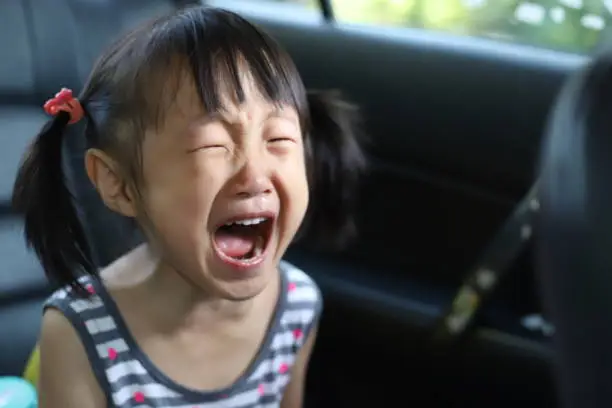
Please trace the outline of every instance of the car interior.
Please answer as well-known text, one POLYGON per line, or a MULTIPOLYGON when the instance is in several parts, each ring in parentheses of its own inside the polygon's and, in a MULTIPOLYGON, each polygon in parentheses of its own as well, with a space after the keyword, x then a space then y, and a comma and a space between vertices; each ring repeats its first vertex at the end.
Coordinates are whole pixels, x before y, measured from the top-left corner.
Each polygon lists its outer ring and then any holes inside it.
MULTIPOLYGON (((237 11, 269 32, 290 52, 308 89, 338 89, 359 107, 369 139, 367 150, 371 167, 357 199, 357 239, 341 251, 324 251, 307 239, 291 246, 286 258, 312 276, 324 292, 325 306, 316 346, 310 366, 306 397, 307 407, 397 406, 426 407, 475 407, 558 406, 551 339, 552 329, 547 323, 532 257, 532 244, 528 241, 517 250, 499 284, 482 305, 460 340, 451 344, 434 342, 434 329, 452 305, 455 295, 490 243, 534 185, 541 140, 549 109, 564 79, 587 60, 585 55, 479 38, 407 28, 398 29, 342 24, 335 21, 333 3, 324 0, 310 8, 293 2, 215 0, 204 3, 237 11)), ((21 221, 11 210, 10 195, 18 164, 29 142, 47 119, 41 105, 63 85, 79 91, 98 53, 118 34, 151 17, 196 2, 172 0, 16 0, 0 2, 0 49, 4 56, 0 69, 0 252, 5 263, 0 272, 0 375, 20 376, 38 337, 42 303, 52 290, 33 254, 25 246, 21 221)), ((135 244, 141 238, 104 208, 87 180, 82 167, 82 140, 68 140, 65 147, 66 176, 80 204, 99 265, 106 265, 135 244)))

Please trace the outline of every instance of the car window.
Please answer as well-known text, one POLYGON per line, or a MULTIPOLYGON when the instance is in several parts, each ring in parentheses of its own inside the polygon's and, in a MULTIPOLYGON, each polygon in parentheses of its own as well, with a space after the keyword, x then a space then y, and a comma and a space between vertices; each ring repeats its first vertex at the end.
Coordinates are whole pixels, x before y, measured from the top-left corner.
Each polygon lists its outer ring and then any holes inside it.
POLYGON ((326 2, 331 6, 335 20, 344 23, 413 28, 450 33, 457 35, 486 38, 535 46, 577 53, 585 53, 590 51, 607 36, 612 16, 612 0, 407 0, 250 0, 254 2, 292 3, 313 9, 326 2))

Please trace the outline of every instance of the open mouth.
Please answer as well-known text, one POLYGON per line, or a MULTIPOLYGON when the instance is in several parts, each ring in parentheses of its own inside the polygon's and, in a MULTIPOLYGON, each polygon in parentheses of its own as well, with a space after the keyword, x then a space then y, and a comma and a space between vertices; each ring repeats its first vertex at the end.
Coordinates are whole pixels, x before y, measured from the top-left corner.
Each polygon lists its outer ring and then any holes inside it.
POLYGON ((222 259, 236 266, 250 266, 257 263, 263 259, 271 237, 274 218, 266 216, 255 217, 238 219, 227 223, 218 228, 214 235, 214 241, 216 249, 222 259))

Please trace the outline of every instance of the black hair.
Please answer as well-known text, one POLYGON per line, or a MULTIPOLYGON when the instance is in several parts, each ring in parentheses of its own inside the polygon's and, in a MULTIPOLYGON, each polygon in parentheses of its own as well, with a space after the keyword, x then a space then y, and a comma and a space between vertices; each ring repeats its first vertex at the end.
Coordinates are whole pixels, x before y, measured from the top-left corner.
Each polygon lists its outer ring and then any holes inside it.
POLYGON ((551 113, 541 155, 539 191, 540 199, 540 214, 538 222, 537 265, 542 290, 545 309, 549 313, 556 330, 554 340, 558 365, 559 389, 566 406, 602 406, 612 400, 612 390, 606 380, 612 377, 612 365, 607 357, 612 339, 612 322, 609 317, 612 310, 612 174, 612 55, 608 53, 597 56, 582 69, 572 75, 563 88, 551 113))
POLYGON ((357 108, 344 99, 339 91, 309 91, 307 96, 310 113, 310 129, 306 141, 307 156, 309 160, 307 164, 312 201, 306 216, 303 233, 314 245, 336 248, 342 248, 356 233, 353 215, 357 201, 356 195, 361 178, 366 168, 366 159, 362 150, 365 139, 361 118, 357 108))
POLYGON ((49 278, 56 282, 67 283, 80 289, 71 271, 83 269, 89 272, 94 271, 90 249, 82 226, 72 203, 73 197, 65 183, 62 168, 62 139, 64 131, 70 119, 70 115, 64 111, 60 113, 45 125, 24 156, 22 163, 17 175, 13 191, 13 205, 24 217, 24 232, 27 243, 33 248, 49 278))
MULTIPOLYGON (((184 9, 142 25, 113 44, 96 63, 79 98, 85 110, 85 135, 88 148, 100 148, 116 159, 130 181, 136 186, 141 175, 141 160, 140 145, 146 131, 163 125, 165 109, 171 104, 185 77, 194 83, 204 110, 210 113, 222 109, 222 95, 229 91, 241 103, 245 98, 240 76, 241 69, 247 69, 263 95, 271 101, 292 106, 298 112, 305 137, 309 184, 314 195, 308 213, 308 230, 325 237, 346 237, 351 228, 350 208, 353 193, 365 161, 355 131, 355 111, 336 95, 321 93, 307 94, 296 67, 289 56, 272 38, 237 14, 220 9, 200 6, 184 9)), ((62 142, 67 129, 68 114, 61 113, 43 127, 24 158, 14 186, 13 203, 17 211, 25 217, 25 240, 36 252, 48 277, 55 283, 80 288, 78 277, 82 274, 96 276, 97 270, 83 227, 79 221, 74 200, 66 186, 62 169, 62 142)))

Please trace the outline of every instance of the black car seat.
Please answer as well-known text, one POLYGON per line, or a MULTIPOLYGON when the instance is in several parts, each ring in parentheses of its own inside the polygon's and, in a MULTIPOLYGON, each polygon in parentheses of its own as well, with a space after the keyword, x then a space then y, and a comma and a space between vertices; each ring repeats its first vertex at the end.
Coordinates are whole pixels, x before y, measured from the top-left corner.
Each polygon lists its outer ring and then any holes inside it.
MULTIPOLYGON (((20 159, 29 141, 47 119, 41 105, 64 85, 78 92, 94 60, 105 45, 121 32, 141 21, 166 12, 190 2, 175 0, 13 0, 0 2, 0 50, 3 56, 0 66, 0 254, 2 262, 0 269, 0 375, 20 375, 37 338, 41 314, 41 303, 50 290, 42 271, 36 260, 25 247, 20 220, 11 212, 9 202, 13 182, 20 159)), ((104 210, 90 188, 82 169, 82 140, 75 138, 66 144, 66 161, 67 175, 77 197, 83 200, 89 231, 97 238, 93 245, 101 263, 105 263, 129 247, 139 238, 120 222, 109 223, 110 214, 104 210)))
POLYGON ((538 235, 538 263, 545 303, 555 326, 555 345, 557 354, 558 386, 564 408, 592 408, 609 407, 612 402, 612 242, 612 111, 612 52, 593 59, 585 69, 572 76, 565 86, 552 113, 542 155, 540 199, 541 205, 538 235))

